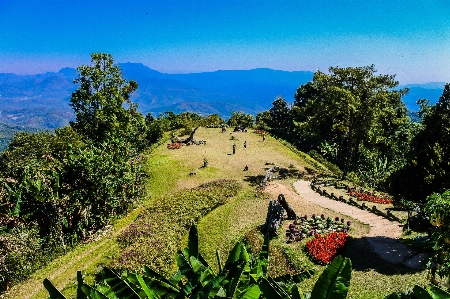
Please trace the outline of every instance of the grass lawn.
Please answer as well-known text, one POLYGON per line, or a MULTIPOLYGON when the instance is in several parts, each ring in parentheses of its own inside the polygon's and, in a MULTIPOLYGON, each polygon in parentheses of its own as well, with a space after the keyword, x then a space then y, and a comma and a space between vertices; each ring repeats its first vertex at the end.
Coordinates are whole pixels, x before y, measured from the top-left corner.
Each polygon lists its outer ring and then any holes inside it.
MULTIPOLYGON (((101 265, 107 264, 123 250, 117 244, 116 237, 128 227, 146 209, 151 209, 158 201, 171 200, 168 195, 183 189, 196 187, 204 183, 221 178, 234 179, 242 184, 242 189, 224 204, 217 207, 199 221, 200 250, 208 261, 215 267, 215 249, 218 248, 223 257, 227 256, 227 251, 239 240, 247 236, 256 247, 260 237, 259 228, 265 221, 269 201, 276 198, 275 194, 255 192, 256 187, 268 168, 273 167, 265 162, 271 162, 283 168, 297 169, 299 173, 306 173, 306 168, 313 168, 302 158, 268 135, 263 143, 262 137, 249 131, 236 133, 228 132, 220 133, 221 129, 213 129, 199 128, 194 136, 198 140, 207 140, 207 145, 192 145, 173 150, 166 149, 166 144, 158 147, 148 154, 147 170, 149 174, 147 189, 147 196, 142 206, 114 223, 112 232, 106 237, 99 241, 80 246, 68 254, 56 260, 35 274, 27 281, 10 289, 10 298, 47 298, 47 294, 41 282, 46 276, 60 289, 69 296, 75 293, 74 285, 77 270, 82 270, 91 281, 94 274, 99 271, 101 265), (208 161, 208 167, 202 167, 205 157, 208 161), (235 143, 237 151, 232 155, 232 148, 235 143), (249 171, 242 171, 247 164, 249 171), (245 150, 243 141, 248 142, 245 150), (195 171, 195 175, 188 174, 195 171)), ((401 267, 396 267, 371 254, 367 244, 362 237, 368 230, 368 226, 353 220, 354 226, 351 234, 355 238, 350 242, 346 255, 352 259, 353 269, 349 298, 383 298, 385 294, 395 291, 405 290, 415 284, 426 284, 426 274, 422 271, 415 272, 401 267)), ((324 267, 312 264, 303 252, 303 242, 287 244, 283 235, 271 241, 271 259, 277 267, 273 267, 275 273, 280 273, 284 270, 290 271, 294 268, 314 267, 316 271, 315 277, 301 284, 304 291, 309 292, 324 267)), ((307 215, 324 213, 331 216, 338 214, 310 204, 298 207, 307 215)), ((278 181, 288 190, 292 190, 293 179, 278 181)), ((186 236, 179 236, 181 243, 186 242, 186 236)))

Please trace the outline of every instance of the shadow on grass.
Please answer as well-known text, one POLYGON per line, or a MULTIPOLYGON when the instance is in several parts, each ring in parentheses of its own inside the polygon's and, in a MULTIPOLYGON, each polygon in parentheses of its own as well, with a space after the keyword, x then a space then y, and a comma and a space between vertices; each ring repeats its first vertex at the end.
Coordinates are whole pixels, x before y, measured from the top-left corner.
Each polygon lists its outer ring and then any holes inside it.
MULTIPOLYGON (((372 249, 367 238, 356 238, 351 240, 346 250, 345 256, 351 259, 353 271, 366 271, 373 270, 383 275, 411 274, 423 271, 423 269, 413 269, 401 264, 395 264, 387 261, 378 256, 372 249)), ((388 246, 386 248, 386 255, 396 255, 395 250, 390 250, 388 246)), ((411 255, 409 258, 413 257, 415 255, 411 255)))
POLYGON ((248 182, 251 187, 260 186, 262 182, 263 181, 265 176, 263 175, 256 175, 254 176, 245 176, 243 180, 246 182, 248 182))

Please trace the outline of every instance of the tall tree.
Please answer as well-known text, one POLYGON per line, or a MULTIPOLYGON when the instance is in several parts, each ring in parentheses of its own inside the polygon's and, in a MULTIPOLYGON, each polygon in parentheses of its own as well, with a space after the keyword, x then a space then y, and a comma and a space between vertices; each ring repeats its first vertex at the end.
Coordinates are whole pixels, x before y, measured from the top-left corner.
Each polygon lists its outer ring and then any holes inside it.
POLYGON ((313 80, 301 86, 296 92, 293 110, 296 124, 308 143, 315 147, 325 142, 336 145, 340 161, 334 161, 342 167, 344 176, 355 167, 357 161, 361 155, 363 147, 370 150, 381 150, 388 156, 390 139, 397 131, 399 127, 407 123, 406 109, 401 98, 408 90, 394 90, 398 85, 394 75, 375 75, 376 71, 373 65, 362 67, 351 67, 345 68, 329 67, 329 75, 318 71, 314 74, 313 80))
POLYGON ((272 106, 269 110, 268 119, 265 120, 266 124, 270 127, 270 132, 276 135, 286 139, 293 133, 293 124, 292 113, 290 105, 287 103, 285 99, 279 96, 272 102, 272 106))
POLYGON ((427 106, 424 100, 420 101, 423 106, 420 111, 423 116, 422 125, 422 130, 413 138, 408 163, 405 167, 397 172, 391 177, 390 184, 391 192, 402 197, 419 203, 423 203, 429 194, 436 193, 441 193, 450 188, 450 86, 448 82, 444 88, 443 92, 437 103, 433 106, 427 106))
POLYGON ((70 103, 74 110, 76 115, 76 121, 69 124, 77 131, 84 136, 96 142, 100 142, 112 138, 126 139, 132 142, 136 140, 145 123, 141 114, 136 111, 137 105, 131 102, 130 95, 138 88, 138 84, 134 81, 128 81, 122 77, 122 72, 119 66, 113 62, 113 58, 110 54, 100 53, 95 53, 91 55, 91 65, 78 67, 78 77, 74 82, 79 84, 79 87, 72 95, 70 103))

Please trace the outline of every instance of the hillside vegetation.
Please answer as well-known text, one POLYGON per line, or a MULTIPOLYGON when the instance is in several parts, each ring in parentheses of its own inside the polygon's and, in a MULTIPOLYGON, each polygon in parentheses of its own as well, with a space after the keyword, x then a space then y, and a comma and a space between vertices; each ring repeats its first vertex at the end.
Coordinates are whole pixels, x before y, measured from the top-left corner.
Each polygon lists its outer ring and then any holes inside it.
MULTIPOLYGON (((199 128, 194 137, 198 140, 207 140, 206 145, 196 145, 184 146, 176 150, 168 150, 165 143, 148 153, 146 169, 149 176, 147 182, 147 195, 143 206, 119 221, 97 241, 75 248, 73 252, 54 261, 47 267, 36 272, 30 280, 13 288, 11 292, 11 298, 46 298, 46 293, 41 284, 42 280, 47 277, 66 294, 74 293, 75 273, 81 269, 91 282, 92 275, 100 270, 99 265, 114 265, 118 266, 123 256, 129 256, 128 268, 139 269, 142 264, 148 264, 167 274, 172 270, 175 250, 182 247, 188 230, 183 226, 183 231, 175 234, 177 221, 187 208, 197 210, 199 201, 191 188, 219 179, 233 180, 242 185, 239 191, 204 217, 193 221, 199 225, 200 251, 211 264, 215 266, 215 251, 216 247, 225 256, 237 240, 246 236, 259 245, 261 235, 255 233, 255 229, 264 224, 269 201, 274 199, 274 195, 256 192, 259 183, 269 166, 265 162, 272 162, 281 167, 295 169, 300 176, 307 173, 306 168, 315 171, 305 160, 269 136, 263 142, 261 136, 250 132, 230 133, 220 133, 220 129, 199 128), (125 247, 123 237, 125 232, 140 231, 148 223, 141 220, 147 220, 151 223, 161 223, 145 236, 138 237, 135 243, 129 241, 125 247), (167 209, 173 209, 173 213, 160 219, 154 219, 150 211, 159 206, 163 206, 167 209), (179 190, 188 191, 187 203, 181 201, 179 190), (156 247, 154 243, 146 243, 155 238, 163 243, 156 247), (130 251, 136 255, 141 252, 141 257, 134 259, 130 255, 130 251), (235 155, 231 154, 233 144, 237 145, 235 155), (208 166, 203 168, 204 157, 208 159, 208 166), (243 141, 247 141, 247 149, 243 148, 243 141), (248 165, 249 171, 243 171, 244 165, 248 165), (194 170, 197 175, 189 175, 194 170)), ((425 283, 425 276, 422 272, 409 273, 402 269, 388 264, 367 251, 365 257, 355 258, 352 285, 348 298, 383 298, 383 294, 402 290, 420 282, 425 283)), ((312 264, 304 254, 299 244, 287 246, 284 237, 272 240, 272 273, 295 272, 309 267, 321 268, 312 264)), ((309 215, 323 213, 332 217, 347 217, 319 207, 304 204, 302 212, 309 215)), ((359 224, 352 219, 355 223, 352 235, 357 238, 368 231, 367 226, 359 224)), ((361 240, 357 240, 348 250, 353 259, 358 256, 361 240)), ((282 184, 291 190, 291 183, 296 177, 272 182, 282 184)), ((312 286, 312 281, 303 283, 305 290, 312 286)))
MULTIPOLYGON (((374 66, 354 68, 330 68, 328 75, 317 70, 312 81, 299 86, 293 106, 278 96, 269 110, 254 115, 234 110, 226 123, 217 113, 203 117, 199 114, 166 112, 156 117, 139 113, 131 97, 140 88, 137 81, 123 79, 121 70, 108 53, 92 54, 91 65, 78 67, 77 88, 69 101, 75 113, 75 120, 53 132, 18 133, 0 157, 0 289, 8 291, 15 298, 42 298, 46 295, 40 283, 45 276, 68 295, 75 294, 75 270, 82 269, 88 282, 92 284, 103 265, 120 270, 140 271, 145 263, 163 275, 170 275, 175 269, 173 258, 177 250, 183 247, 188 229, 197 223, 201 237, 200 250, 213 269, 221 266, 213 261, 216 248, 225 255, 237 243, 245 245, 253 256, 261 246, 269 203, 278 196, 273 190, 280 190, 296 205, 298 222, 313 218, 307 228, 283 227, 279 236, 272 238, 270 254, 273 264, 268 273, 274 277, 315 268, 320 275, 324 268, 312 262, 328 263, 332 258, 327 247, 311 247, 309 242, 318 242, 323 233, 327 245, 335 241, 340 250, 348 243, 346 254, 352 259, 354 269, 349 298, 381 298, 388 293, 426 284, 424 273, 400 266, 394 266, 374 256, 363 236, 369 229, 367 225, 306 202, 291 189, 292 181, 320 176, 332 176, 335 183, 346 184, 348 194, 386 206, 386 213, 408 224, 409 242, 422 250, 434 242, 434 254, 428 264, 434 284, 449 276, 450 196, 448 176, 450 85, 446 84, 438 103, 431 107, 426 100, 420 101, 422 123, 411 123, 401 100, 408 89, 398 90, 394 75, 377 75, 374 66), (416 239, 412 229, 429 234, 416 239), (392 196, 377 197, 380 191, 391 192, 392 196), (288 241, 282 230, 289 228, 288 241), (355 190, 350 185, 367 188, 355 190)), ((311 289, 311 279, 302 284, 306 290, 311 289)))

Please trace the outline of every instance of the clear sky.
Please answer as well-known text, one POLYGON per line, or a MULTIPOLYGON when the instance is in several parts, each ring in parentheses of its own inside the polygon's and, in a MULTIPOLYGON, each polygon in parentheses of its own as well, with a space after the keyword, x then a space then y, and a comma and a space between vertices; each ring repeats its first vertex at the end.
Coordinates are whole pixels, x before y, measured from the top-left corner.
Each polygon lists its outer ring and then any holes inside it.
POLYGON ((21 74, 32 74, 50 71, 56 71, 65 66, 74 67, 89 63, 91 52, 106 52, 112 54, 116 62, 139 62, 159 71, 169 73, 182 73, 234 69, 268 68, 291 71, 298 70, 314 71, 318 69, 325 72, 331 65, 340 67, 374 65, 380 74, 396 74, 401 84, 437 81, 450 83, 450 2, 446 0, 300 0, 296 1, 282 0, 253 1, 249 0, 144 0, 135 1, 101 0, 0 0, 0 72, 11 72, 21 74))

